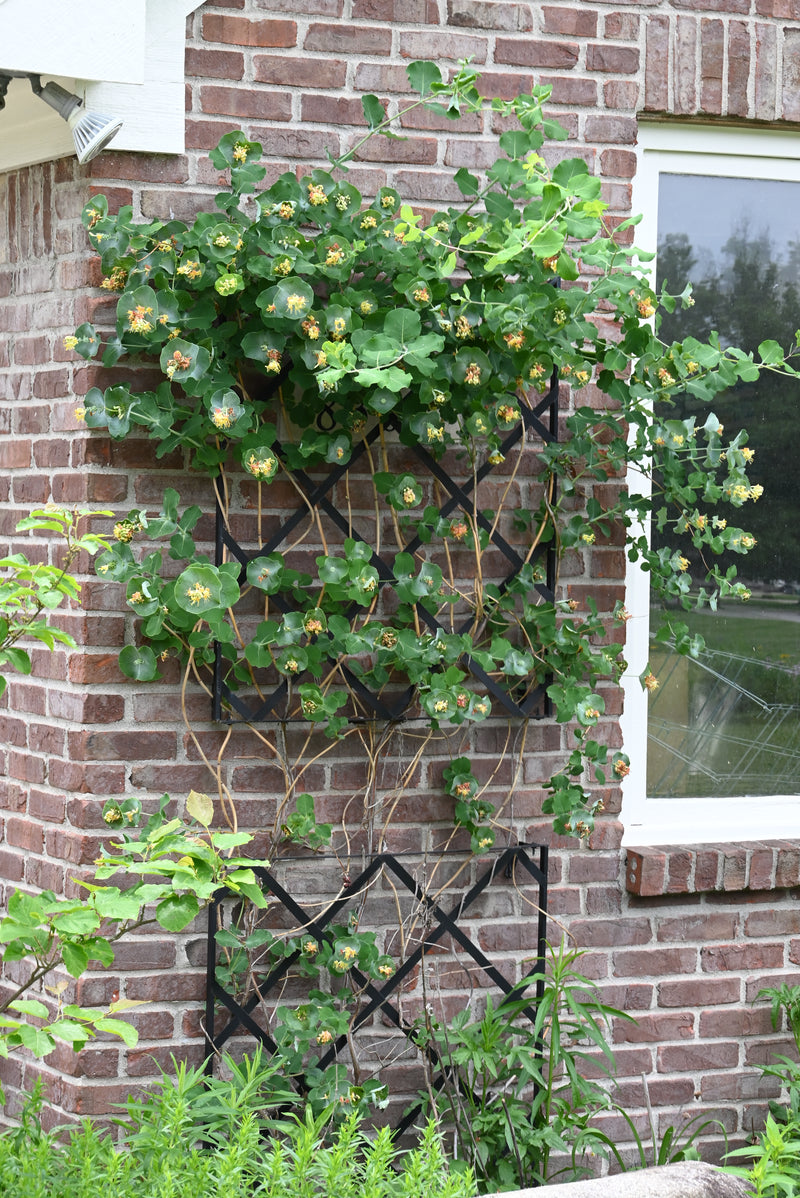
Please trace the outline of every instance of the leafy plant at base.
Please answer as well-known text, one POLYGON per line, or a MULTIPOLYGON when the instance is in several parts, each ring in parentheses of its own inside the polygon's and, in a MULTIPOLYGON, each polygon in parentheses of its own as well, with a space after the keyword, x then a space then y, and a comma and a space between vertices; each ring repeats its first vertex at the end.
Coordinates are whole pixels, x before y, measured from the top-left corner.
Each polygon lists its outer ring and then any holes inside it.
POLYGON ((93 960, 108 968, 113 964, 115 942, 154 922, 170 932, 182 931, 223 885, 262 909, 268 903, 257 883, 251 859, 229 855, 253 839, 246 833, 210 831, 214 803, 207 796, 191 792, 186 801, 186 818, 167 818, 169 798, 166 794, 138 832, 142 812, 138 800, 110 801, 103 812, 107 825, 122 829, 122 839, 112 843, 97 861, 93 881, 80 883, 87 894, 77 899, 59 898, 50 890, 35 895, 12 891, 5 916, 0 923, 0 942, 4 964, 25 963, 21 979, 0 1003, 0 1057, 22 1046, 39 1058, 51 1052, 59 1041, 69 1043, 77 1052, 99 1031, 119 1035, 129 1047, 136 1043, 136 1029, 116 1016, 141 1003, 120 999, 104 1011, 63 1002, 68 981, 47 985, 46 980, 59 968, 77 980, 93 960), (133 882, 127 889, 101 883, 118 874, 133 882), (30 992, 42 985, 46 993, 41 999, 30 997, 30 992))
MULTIPOLYGON (((231 189, 190 225, 177 221, 135 224, 129 207, 112 216, 103 197, 94 197, 83 213, 90 240, 102 258, 105 288, 119 293, 116 330, 106 341, 92 325, 81 326, 67 344, 111 368, 128 355, 159 365, 164 380, 153 390, 136 391, 128 381, 87 393, 85 423, 120 438, 141 427, 156 441, 158 456, 182 447, 225 497, 232 458, 258 491, 299 470, 345 467, 376 432, 380 459, 370 465, 377 498, 392 510, 399 544, 389 578, 377 569, 374 548, 353 535, 316 558, 317 576, 296 569, 277 551, 242 567, 234 560, 214 565, 193 546, 194 509, 179 519, 174 496, 154 520, 134 511, 98 570, 128 585, 128 605, 141 619, 141 647, 124 649, 120 668, 138 681, 157 678, 159 658, 173 654, 210 689, 210 670, 221 659, 228 687, 253 686, 264 668, 285 687, 287 714, 341 738, 361 711, 353 677, 380 692, 392 682, 409 683, 430 729, 465 726, 490 718, 492 701, 472 665, 519 697, 546 687, 558 721, 575 726, 575 750, 548 782, 545 806, 557 831, 588 835, 597 808, 583 777, 608 782, 609 751, 592 733, 604 711, 598 681, 618 681, 624 665, 616 644, 601 644, 618 619, 543 592, 538 547, 582 553, 617 526, 626 529, 628 555, 650 572, 654 589, 688 609, 747 594, 731 567, 709 566, 707 584, 693 595, 683 552, 651 550, 638 528, 651 512, 701 554, 746 553, 753 538, 709 512, 723 502, 737 509, 762 493, 747 477, 746 433, 723 439, 720 421, 653 419, 679 391, 707 401, 764 370, 797 373, 776 341, 764 341, 755 355, 690 336, 669 346, 660 341, 650 318, 692 303, 688 287, 680 297, 653 293, 637 251, 623 244, 634 219, 608 231, 599 180, 579 158, 548 167, 540 151, 547 138, 565 134, 542 114, 548 87, 508 102, 482 99, 474 72, 464 64, 448 84, 433 63, 412 63, 407 70, 417 101, 449 116, 487 110, 518 123, 499 137, 500 155, 482 181, 462 168, 453 175, 465 202, 424 220, 389 186, 368 200, 341 174, 351 153, 300 180, 288 172, 257 196, 257 216, 241 205, 264 176, 259 146, 237 130, 224 136, 211 162, 231 172, 231 189), (479 507, 477 478, 484 464, 502 464, 526 409, 532 409, 553 374, 573 387, 577 405, 566 421, 567 439, 535 451, 542 498, 528 513, 479 507), (457 453, 475 482, 471 499, 446 520, 435 505, 424 506, 425 480, 391 469, 387 442, 393 437, 438 462, 457 453), (500 524, 517 540, 522 568, 502 587, 483 577, 484 557, 500 524), (170 539, 170 556, 184 565, 176 580, 157 549, 138 561, 128 542, 138 535, 170 539), (243 632, 232 610, 242 596, 263 591, 264 615, 253 634, 243 632), (631 495, 619 481, 629 467, 655 481, 653 496, 631 495), (447 564, 461 546, 474 556, 466 585, 447 564), (398 531, 410 521, 419 541, 407 554, 398 531), (446 631, 450 611, 466 618, 461 632, 446 631)), ((367 137, 393 132, 376 96, 366 96, 367 137)), ((696 654, 702 645, 679 621, 665 632, 681 653, 696 654)), ((468 810, 456 819, 479 841, 493 836, 468 810)), ((612 781, 630 770, 624 754, 612 754, 612 781)), ((524 437, 511 472, 523 461, 524 437)))
POLYGON ((327 1118, 315 1119, 308 1110, 302 1118, 285 1117, 266 1140, 258 1116, 240 1096, 239 1081, 217 1082, 212 1092, 224 1117, 209 1119, 209 1092, 199 1086, 197 1072, 179 1068, 176 1080, 164 1078, 142 1105, 131 1102, 121 1144, 86 1120, 80 1127, 45 1133, 39 1121, 41 1094, 32 1096, 22 1114, 21 1128, 0 1133, 0 1188, 5 1198, 100 1198, 138 1198, 142 1195, 242 1198, 282 1198, 296 1194, 314 1198, 471 1198, 476 1191, 472 1176, 450 1171, 434 1123, 426 1126, 415 1149, 399 1154, 386 1127, 371 1138, 361 1131, 357 1117, 351 1116, 326 1140, 327 1118), (200 1146, 201 1129, 209 1132, 209 1144, 200 1146))
MULTIPOLYGON (((568 1181, 584 1172, 577 1161, 584 1152, 602 1145, 602 1138, 590 1124, 591 1116, 612 1106, 607 1089, 586 1074, 598 1070, 611 1075, 615 1061, 605 1033, 610 1017, 631 1018, 599 1000, 596 984, 577 971, 580 950, 568 950, 563 943, 550 951, 542 996, 537 1000, 532 994, 494 1005, 489 997, 483 1017, 472 1020, 467 1009, 445 1026, 428 1018, 417 1040, 422 1046, 433 1046, 444 1069, 444 1084, 437 1089, 433 1077, 423 1097, 425 1108, 453 1133, 457 1160, 474 1170, 481 1192, 537 1186, 558 1177, 568 1181)), ((539 975, 533 975, 524 986, 534 986, 539 975)))

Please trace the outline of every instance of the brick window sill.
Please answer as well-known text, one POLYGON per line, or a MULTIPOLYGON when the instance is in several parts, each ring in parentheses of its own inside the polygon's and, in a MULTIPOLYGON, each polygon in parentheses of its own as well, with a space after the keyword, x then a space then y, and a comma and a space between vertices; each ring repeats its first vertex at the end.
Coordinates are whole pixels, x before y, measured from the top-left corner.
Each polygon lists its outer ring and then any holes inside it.
POLYGON ((689 894, 708 892, 764 891, 800 886, 800 841, 782 840, 739 843, 720 843, 695 847, 663 845, 656 847, 627 848, 626 888, 630 893, 643 897, 689 894))

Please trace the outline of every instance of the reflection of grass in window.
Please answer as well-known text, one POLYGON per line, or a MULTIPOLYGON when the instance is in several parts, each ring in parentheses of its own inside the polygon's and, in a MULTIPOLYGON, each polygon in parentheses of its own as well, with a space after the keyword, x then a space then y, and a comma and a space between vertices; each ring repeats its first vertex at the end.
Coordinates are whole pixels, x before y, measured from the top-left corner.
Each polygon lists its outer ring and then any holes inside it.
POLYGON ((648 792, 653 795, 699 796, 793 793, 800 785, 800 607, 796 601, 777 598, 749 604, 746 609, 726 606, 720 614, 693 612, 682 617, 692 630, 704 636, 709 650, 701 665, 665 655, 654 649, 650 663, 665 685, 651 700, 651 746, 648 759, 648 792))

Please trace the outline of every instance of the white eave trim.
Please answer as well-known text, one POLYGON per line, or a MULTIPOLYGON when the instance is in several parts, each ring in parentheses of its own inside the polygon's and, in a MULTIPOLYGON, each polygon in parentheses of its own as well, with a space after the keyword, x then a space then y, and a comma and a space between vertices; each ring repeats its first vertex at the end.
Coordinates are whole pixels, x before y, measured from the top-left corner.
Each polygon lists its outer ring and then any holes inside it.
MULTIPOLYGON (((58 29, 41 55, 18 57, 13 61, 27 64, 16 66, 7 59, 1 31, 6 10, 23 3, 32 14, 52 0, 0 0, 0 70, 27 70, 55 80, 83 97, 87 107, 123 119, 123 126, 108 149, 180 155, 185 150, 185 24, 187 15, 199 7, 203 0, 134 0, 134 12, 142 11, 141 37, 135 20, 132 33, 126 21, 130 0, 111 0, 103 8, 103 22, 111 13, 122 18, 116 30, 118 44, 125 49, 127 68, 111 67, 105 75, 85 57, 82 71, 66 70, 67 61, 75 65, 77 56, 71 48, 60 71, 50 69, 59 63, 53 43, 58 41, 58 29)), ((65 122, 32 93, 28 80, 16 79, 10 84, 5 111, 0 111, 0 173, 74 153, 71 136, 65 122)), ((53 0, 62 16, 68 15, 70 27, 76 22, 72 4, 53 0)), ((112 59, 98 55, 95 63, 112 59)))

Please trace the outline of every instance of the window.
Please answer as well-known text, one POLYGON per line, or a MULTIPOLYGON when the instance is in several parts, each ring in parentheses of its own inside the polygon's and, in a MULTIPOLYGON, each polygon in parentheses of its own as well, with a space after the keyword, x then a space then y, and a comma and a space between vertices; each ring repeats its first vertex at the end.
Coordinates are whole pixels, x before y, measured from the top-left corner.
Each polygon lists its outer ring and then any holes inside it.
MULTIPOLYGON (((800 383, 767 374, 756 384, 741 384, 714 402, 713 410, 730 434, 746 427, 754 454, 750 479, 764 486, 763 498, 723 513, 756 537, 756 548, 734 562, 753 596, 745 606, 738 599, 720 605, 720 613, 675 613, 706 640, 706 651, 695 661, 651 643, 648 578, 634 567, 628 578, 628 657, 623 735, 633 768, 624 786, 625 844, 695 843, 800 837, 800 464, 795 443, 800 420, 800 383), (648 699, 638 680, 648 661, 661 686, 648 699)), ((667 341, 718 330, 721 339, 754 351, 762 340, 775 339, 788 349, 800 327, 800 167, 797 136, 768 130, 750 131, 692 126, 642 125, 634 209, 645 213, 636 238, 641 248, 657 250, 657 280, 674 292, 693 282, 695 307, 664 318, 662 335, 667 341)), ((707 418, 709 405, 685 396, 669 416, 707 418)), ((699 579, 701 564, 674 532, 652 530, 653 544, 680 544, 699 579)))

